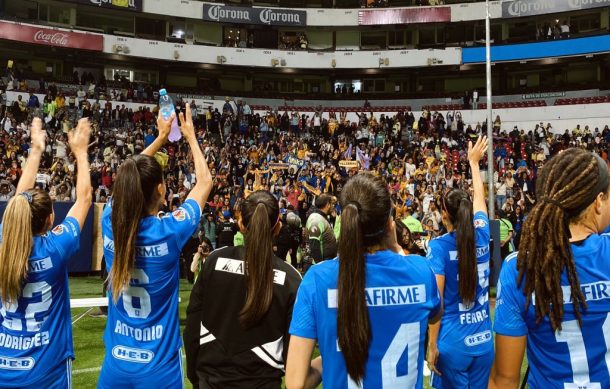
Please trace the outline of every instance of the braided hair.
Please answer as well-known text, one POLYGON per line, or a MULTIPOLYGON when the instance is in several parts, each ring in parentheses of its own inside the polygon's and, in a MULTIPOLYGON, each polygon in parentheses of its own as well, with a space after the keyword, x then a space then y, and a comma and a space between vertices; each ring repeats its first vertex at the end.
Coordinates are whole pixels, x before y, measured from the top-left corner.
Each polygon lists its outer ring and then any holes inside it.
POLYGON ((577 222, 583 217, 583 213, 595 200, 600 193, 606 194, 608 190, 608 166, 599 156, 580 149, 569 149, 551 159, 543 168, 537 181, 537 194, 540 199, 532 209, 523 226, 517 262, 519 288, 524 283, 523 291, 526 296, 526 308, 528 308, 535 293, 535 310, 537 323, 541 322, 544 317, 548 315, 553 331, 560 330, 564 311, 564 299, 561 283, 561 276, 565 269, 571 289, 571 300, 576 318, 581 325, 581 309, 587 309, 586 301, 581 289, 570 244, 569 222, 577 222))

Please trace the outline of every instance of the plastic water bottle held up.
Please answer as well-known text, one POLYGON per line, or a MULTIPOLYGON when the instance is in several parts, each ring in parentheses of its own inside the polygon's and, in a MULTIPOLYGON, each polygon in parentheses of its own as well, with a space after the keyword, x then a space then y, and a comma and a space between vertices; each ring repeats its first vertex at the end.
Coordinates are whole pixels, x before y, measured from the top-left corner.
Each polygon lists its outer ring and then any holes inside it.
MULTIPOLYGON (((165 120, 169 120, 171 116, 175 111, 175 109, 172 98, 168 95, 166 89, 162 89, 159 91, 160 97, 159 103, 160 107, 160 113, 165 120)), ((171 126, 171 130, 168 138, 172 142, 176 142, 181 139, 182 135, 176 117, 172 122, 171 126)))

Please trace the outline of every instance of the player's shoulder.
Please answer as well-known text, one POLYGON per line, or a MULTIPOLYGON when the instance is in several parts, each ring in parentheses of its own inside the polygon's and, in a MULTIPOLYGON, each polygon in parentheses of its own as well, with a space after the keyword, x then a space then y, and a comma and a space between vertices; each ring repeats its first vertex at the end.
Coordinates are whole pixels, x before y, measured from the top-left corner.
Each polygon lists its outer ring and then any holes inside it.
POLYGON ((507 256, 504 260, 502 266, 501 270, 501 274, 504 275, 516 276, 518 272, 517 266, 518 260, 518 256, 519 252, 515 251, 507 256))
POLYGON ((312 266, 308 269, 303 278, 303 284, 308 284, 313 283, 322 285, 330 287, 336 283, 338 278, 339 266, 339 261, 336 257, 335 259, 323 261, 312 266))
POLYGON ((428 243, 428 254, 433 251, 447 251, 451 248, 455 246, 456 242, 455 236, 450 233, 446 233, 431 240, 428 243))
POLYGON ((430 261, 425 257, 418 255, 408 255, 403 257, 404 264, 401 266, 410 276, 415 277, 422 277, 426 280, 428 280, 430 276, 434 274, 430 265, 430 261))
POLYGON ((214 250, 210 253, 206 259, 206 263, 215 264, 221 258, 229 259, 233 260, 242 261, 244 260, 244 253, 241 246, 235 247, 223 246, 225 247, 220 247, 214 250))
POLYGON ((276 256, 273 257, 274 265, 275 269, 285 273, 287 279, 293 283, 299 284, 302 279, 302 274, 289 263, 283 260, 276 256))

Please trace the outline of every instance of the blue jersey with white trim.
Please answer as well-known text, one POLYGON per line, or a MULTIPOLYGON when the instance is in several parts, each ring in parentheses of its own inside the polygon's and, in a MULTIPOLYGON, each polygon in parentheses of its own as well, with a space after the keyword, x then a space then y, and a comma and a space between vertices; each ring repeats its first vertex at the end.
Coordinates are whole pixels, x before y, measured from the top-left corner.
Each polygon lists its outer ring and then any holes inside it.
POLYGON ((68 217, 48 234, 33 237, 32 253, 28 261, 28 273, 21 295, 16 304, 7 304, 0 299, 0 387, 22 387, 39 383, 58 367, 65 368, 67 358, 74 358, 67 267, 68 260, 80 247, 80 226, 74 218, 68 217))
MULTIPOLYGON (((179 327, 178 298, 179 290, 179 261, 181 250, 198 226, 201 214, 200 207, 196 201, 189 199, 177 210, 162 217, 150 216, 141 219, 136 240, 136 259, 129 286, 120 296, 115 305, 112 299, 112 291, 108 293, 109 304, 108 319, 104 335, 106 350, 104 369, 118 373, 134 375, 148 375, 156 373, 173 358, 182 345, 179 327)), ((104 211, 102 218, 103 245, 107 271, 110 272, 114 258, 114 240, 111 222, 112 206, 111 201, 104 211)))
POLYGON ((478 211, 474 216, 476 254, 478 273, 478 282, 474 302, 465 305, 459 294, 459 273, 457 244, 455 232, 449 233, 430 241, 427 256, 435 274, 445 276, 444 295, 444 309, 438 341, 438 346, 441 351, 450 352, 455 352, 470 356, 477 356, 490 352, 493 348, 491 320, 489 315, 488 292, 490 260, 489 246, 490 238, 489 220, 486 214, 478 211))
MULTIPOLYGON (((366 254, 366 298, 372 335, 369 347, 369 354, 365 369, 366 373, 361 387, 365 389, 423 388, 422 374, 424 354, 424 341, 429 318, 435 316, 440 308, 440 299, 434 276, 425 258, 418 256, 404 256, 388 251, 366 254)), ((357 384, 348 377, 344 359, 338 346, 337 325, 337 287, 339 268, 339 260, 331 260, 313 266, 306 274, 299 288, 290 327, 290 334, 301 337, 318 340, 323 366, 323 382, 325 387, 336 388, 359 388, 357 384)))
MULTIPOLYGON (((523 292, 524 279, 520 288, 517 284, 517 253, 511 254, 503 264, 497 289, 497 299, 494 326, 494 330, 497 334, 514 337, 527 336, 527 355, 530 368, 528 383, 531 388, 563 389, 568 388, 593 389, 610 388, 610 260, 610 236, 593 234, 584 241, 571 246, 581 289, 587 303, 587 310, 581 313, 582 327, 578 325, 571 300, 571 291, 565 270, 561 276, 564 304, 564 312, 561 331, 553 332, 548 317, 544 318, 540 324, 536 324, 535 309, 532 304, 525 310, 526 297, 523 292)), ((535 295, 531 301, 535 305, 535 295)))

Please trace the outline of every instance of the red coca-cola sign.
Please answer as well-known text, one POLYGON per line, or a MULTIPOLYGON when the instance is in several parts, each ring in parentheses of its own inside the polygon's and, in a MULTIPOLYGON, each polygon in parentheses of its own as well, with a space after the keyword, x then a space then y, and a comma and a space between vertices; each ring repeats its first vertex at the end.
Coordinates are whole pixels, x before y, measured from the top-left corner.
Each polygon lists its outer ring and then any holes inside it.
POLYGON ((42 42, 50 45, 54 45, 67 47, 69 43, 69 38, 67 34, 63 33, 47 33, 42 30, 38 30, 34 35, 34 40, 37 42, 42 42))
POLYGON ((81 49, 99 51, 103 51, 103 35, 66 31, 8 22, 0 22, 0 39, 2 39, 59 47, 81 49))

